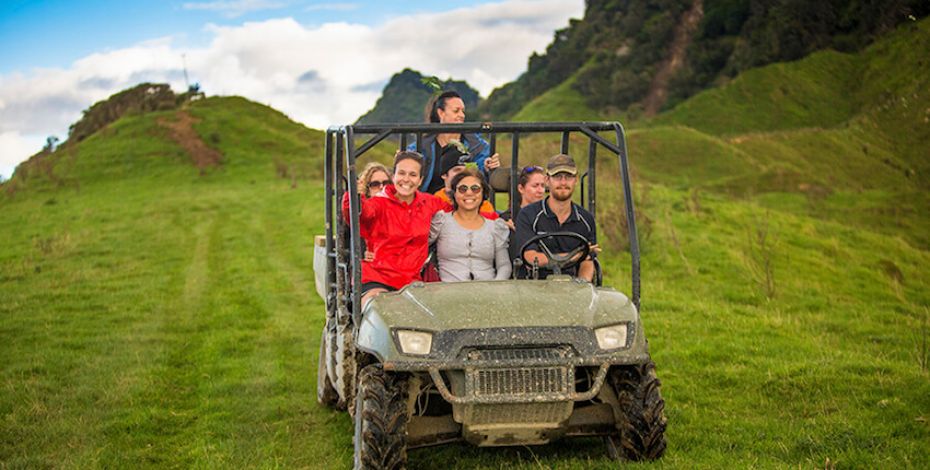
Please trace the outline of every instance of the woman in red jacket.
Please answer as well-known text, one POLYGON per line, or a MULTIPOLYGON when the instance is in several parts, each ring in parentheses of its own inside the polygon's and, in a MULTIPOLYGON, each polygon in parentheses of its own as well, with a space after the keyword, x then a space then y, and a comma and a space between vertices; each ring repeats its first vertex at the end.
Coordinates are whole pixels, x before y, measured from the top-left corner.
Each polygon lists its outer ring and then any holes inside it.
MULTIPOLYGON (((367 198, 361 198, 359 221, 361 231, 365 232, 369 250, 375 254, 372 261, 362 261, 362 308, 371 298, 380 293, 397 290, 420 278, 420 271, 428 255, 428 243, 431 221, 434 214, 442 210, 451 210, 451 205, 433 195, 418 191, 422 178, 423 157, 419 153, 407 151, 396 154, 394 161, 393 185, 387 185, 382 192, 367 198)), ((347 195, 343 200, 343 214, 348 221, 349 203, 347 195)))

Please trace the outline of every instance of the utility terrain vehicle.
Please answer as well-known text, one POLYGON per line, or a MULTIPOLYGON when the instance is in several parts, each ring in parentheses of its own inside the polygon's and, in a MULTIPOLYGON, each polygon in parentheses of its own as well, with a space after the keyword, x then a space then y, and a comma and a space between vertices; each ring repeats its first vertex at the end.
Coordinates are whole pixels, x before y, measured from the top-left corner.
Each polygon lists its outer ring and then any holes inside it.
MULTIPOLYGON (((387 124, 334 127, 327 129, 325 147, 326 238, 318 237, 315 264, 318 290, 326 303, 326 322, 322 333, 317 395, 320 404, 349 411, 355 422, 355 468, 403 468, 408 449, 464 440, 478 446, 536 445, 566 437, 603 436, 610 458, 647 461, 661 457, 666 447, 664 405, 639 314, 639 255, 624 132, 619 123, 550 123, 387 124), (594 284, 556 274, 544 280, 529 279, 462 283, 414 283, 396 292, 380 294, 361 311, 360 299, 362 247, 358 222, 360 203, 355 187, 357 158, 390 136, 404 149, 411 138, 420 146, 424 136, 441 132, 480 133, 488 138, 493 155, 499 134, 511 138, 510 168, 496 169, 508 177, 491 185, 497 191, 507 190, 514 219, 520 209, 517 188, 521 136, 543 133, 560 140, 562 153, 568 153, 571 134, 587 137, 587 151, 574 153, 579 165, 581 204, 596 216, 596 151, 600 146, 618 156, 632 262, 630 296, 602 285, 599 266, 594 284), (342 220, 341 200, 348 189, 350 220, 342 220), (606 131, 616 136, 614 143, 601 135, 606 131)), ((552 261, 561 271, 578 262, 577 257, 552 261)), ((574 236, 560 231, 540 237, 574 236)))

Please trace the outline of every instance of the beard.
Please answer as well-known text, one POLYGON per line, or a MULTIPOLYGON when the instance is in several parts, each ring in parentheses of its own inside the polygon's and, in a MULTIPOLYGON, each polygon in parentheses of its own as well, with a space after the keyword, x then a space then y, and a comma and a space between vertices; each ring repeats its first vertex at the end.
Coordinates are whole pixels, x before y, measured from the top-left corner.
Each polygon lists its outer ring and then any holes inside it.
POLYGON ((556 200, 556 201, 563 202, 571 199, 573 191, 569 189, 558 189, 556 190, 550 190, 550 196, 556 200))

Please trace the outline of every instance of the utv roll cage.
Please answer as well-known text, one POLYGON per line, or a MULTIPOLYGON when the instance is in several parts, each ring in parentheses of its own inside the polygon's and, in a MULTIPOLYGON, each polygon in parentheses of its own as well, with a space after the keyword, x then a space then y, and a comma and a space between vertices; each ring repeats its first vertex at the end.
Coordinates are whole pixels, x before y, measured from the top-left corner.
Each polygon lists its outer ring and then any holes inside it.
MULTIPOLYGON (((351 304, 351 318, 357 323, 360 316, 360 289, 350 289, 349 286, 361 286, 361 261, 363 257, 358 223, 360 200, 354 185, 357 177, 356 160, 379 143, 392 136, 398 139, 400 150, 406 150, 410 136, 415 139, 417 151, 422 153, 424 135, 447 133, 479 133, 489 141, 491 155, 495 154, 498 134, 509 134, 512 139, 512 151, 509 168, 502 168, 495 171, 509 171, 509 203, 512 216, 515 220, 519 211, 520 196, 516 189, 519 175, 519 145, 521 135, 544 133, 561 134, 561 153, 569 154, 569 143, 572 132, 588 137, 587 166, 580 180, 581 205, 596 216, 596 153, 599 145, 618 156, 620 176, 623 187, 631 260, 631 301, 639 310, 640 302, 640 260, 624 128, 617 122, 568 122, 534 123, 486 122, 457 124, 397 123, 385 124, 334 126, 327 129, 325 137, 325 247, 327 267, 325 299, 328 312, 341 311, 351 304), (347 188, 351 188, 349 200, 351 224, 346 222, 341 215, 342 201, 347 188), (598 133, 614 131, 616 142, 611 142, 598 133), (357 136, 368 137, 361 145, 356 145, 357 136)), ((579 167, 585 168, 580 160, 579 167)))

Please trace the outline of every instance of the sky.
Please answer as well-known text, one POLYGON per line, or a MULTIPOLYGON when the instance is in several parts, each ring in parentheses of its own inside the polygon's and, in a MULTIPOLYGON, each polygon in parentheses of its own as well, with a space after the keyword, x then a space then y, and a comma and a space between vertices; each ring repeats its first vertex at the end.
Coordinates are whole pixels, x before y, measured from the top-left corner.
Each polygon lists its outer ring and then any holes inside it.
POLYGON ((185 67, 190 83, 199 83, 206 95, 239 95, 280 110, 298 122, 317 129, 353 122, 374 105, 389 77, 407 67, 444 79, 465 80, 485 97, 494 89, 520 76, 533 52, 541 53, 552 40, 555 30, 567 27, 569 19, 583 16, 584 0, 323 1, 279 0, 90 0, 2 1, 0 8, 0 177, 8 180, 17 164, 40 150, 50 135, 66 140, 68 128, 91 104, 141 82, 169 83, 176 92, 186 91, 185 67))

